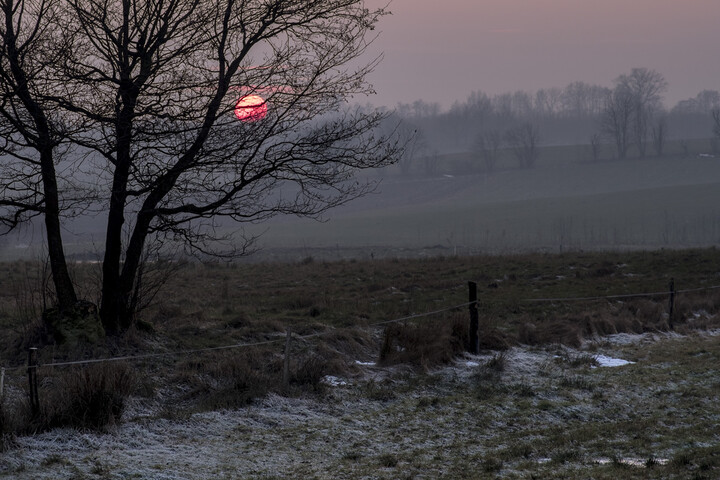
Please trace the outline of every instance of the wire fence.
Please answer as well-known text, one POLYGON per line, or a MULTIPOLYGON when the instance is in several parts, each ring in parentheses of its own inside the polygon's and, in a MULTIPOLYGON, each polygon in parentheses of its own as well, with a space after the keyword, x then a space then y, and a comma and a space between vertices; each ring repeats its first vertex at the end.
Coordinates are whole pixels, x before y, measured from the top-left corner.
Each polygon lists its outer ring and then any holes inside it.
MULTIPOLYGON (((261 341, 237 343, 196 349, 188 349, 173 351, 111 357, 70 361, 43 363, 37 363, 33 365, 26 365, 3 367, 0 379, 0 395, 6 373, 15 373, 30 369, 85 365, 124 361, 130 362, 157 358, 179 356, 190 356, 208 352, 255 347, 279 343, 286 341, 286 334, 274 339, 261 341)), ((568 302, 625 299, 634 298, 666 296, 679 294, 715 290, 720 289, 720 285, 688 289, 626 294, 574 297, 534 298, 520 299, 519 302, 568 302)), ((369 327, 378 327, 432 316, 470 306, 479 303, 475 300, 421 313, 413 314, 389 320, 377 322, 367 325, 369 327)), ((336 330, 332 330, 303 335, 291 335, 296 339, 307 339, 316 338, 331 334, 336 330)))
POLYGON ((579 297, 536 298, 522 299, 523 302, 561 302, 584 301, 603 300, 622 299, 633 298, 652 297, 695 292, 706 291, 720 289, 720 286, 713 286, 700 288, 677 290, 672 290, 656 292, 610 295, 601 296, 579 297))
MULTIPOLYGON (((143 354, 80 360, 59 362, 39 363, 32 365, 24 365, 4 368, 3 371, 12 372, 18 372, 33 368, 39 368, 72 366, 124 361, 135 361, 174 356, 189 356, 208 352, 261 346, 284 342, 286 337, 282 335, 275 339, 262 341, 230 344, 212 347, 143 354)), ((467 302, 462 304, 450 306, 440 309, 369 324, 368 327, 377 327, 436 315, 471 305, 476 302, 467 302)), ((331 334, 335 330, 328 330, 323 332, 301 335, 292 335, 296 339, 307 339, 316 338, 331 334)))

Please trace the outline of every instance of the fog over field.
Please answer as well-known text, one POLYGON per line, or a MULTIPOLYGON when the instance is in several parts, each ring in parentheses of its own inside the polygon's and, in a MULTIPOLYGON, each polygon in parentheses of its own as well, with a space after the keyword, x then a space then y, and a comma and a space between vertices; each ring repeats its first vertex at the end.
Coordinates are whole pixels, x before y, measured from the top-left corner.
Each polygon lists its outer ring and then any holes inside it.
POLYGON ((278 248, 304 247, 292 255, 318 255, 328 258, 348 256, 347 248, 364 257, 372 255, 413 255, 401 249, 422 250, 421 255, 444 254, 510 253, 527 250, 558 252, 570 249, 622 249, 708 246, 720 241, 720 158, 671 158, 600 164, 572 163, 528 171, 501 171, 489 174, 477 173, 465 175, 443 174, 427 178, 386 177, 379 185, 377 193, 329 213, 327 222, 284 218, 269 223, 259 243, 268 251, 259 253, 260 257, 278 248))
MULTIPOLYGON (((366 179, 377 183, 375 192, 327 212, 320 220, 283 216, 255 225, 239 226, 224 221, 220 231, 234 232, 243 227, 246 234, 258 235, 255 253, 246 260, 297 260, 310 256, 327 259, 513 253, 524 251, 560 252, 571 250, 609 250, 711 246, 720 242, 720 156, 673 153, 661 158, 588 160, 587 146, 543 147, 541 157, 533 169, 518 169, 509 156, 492 172, 482 171, 477 153, 438 155, 436 171, 429 175, 420 170, 403 174, 397 166, 371 173, 366 179)), ((74 219, 67 229, 69 252, 76 259, 98 259, 102 248, 104 218, 99 216, 74 219)), ((17 236, 6 238, 1 252, 6 258, 37 255, 42 241, 41 226, 23 228, 17 236)), ((709 141, 699 140, 692 145, 696 151, 710 152, 709 141)), ((676 142, 671 142, 671 148, 680 148, 676 142)))

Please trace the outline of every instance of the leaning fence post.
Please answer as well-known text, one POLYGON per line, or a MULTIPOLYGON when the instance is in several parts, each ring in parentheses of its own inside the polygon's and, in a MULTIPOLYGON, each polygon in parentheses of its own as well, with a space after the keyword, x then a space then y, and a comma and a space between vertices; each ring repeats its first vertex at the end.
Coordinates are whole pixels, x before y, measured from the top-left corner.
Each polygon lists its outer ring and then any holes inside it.
POLYGON ((669 327, 671 330, 674 329, 674 325, 673 318, 674 308, 675 294, 676 292, 674 282, 674 278, 670 278, 669 289, 670 293, 669 300, 669 327))
POLYGON ((473 354, 479 354, 479 334, 478 336, 479 325, 477 301, 477 284, 473 281, 468 282, 469 290, 469 309, 470 315, 469 338, 469 352, 473 354))
POLYGON ((286 335, 285 351, 284 355, 283 374, 282 383, 283 389, 287 390, 289 388, 290 372, 290 359, 291 337, 292 335, 290 329, 288 329, 286 335))
POLYGON ((33 416, 38 415, 40 411, 37 376, 37 348, 31 347, 28 351, 28 369, 29 391, 31 412, 33 416))

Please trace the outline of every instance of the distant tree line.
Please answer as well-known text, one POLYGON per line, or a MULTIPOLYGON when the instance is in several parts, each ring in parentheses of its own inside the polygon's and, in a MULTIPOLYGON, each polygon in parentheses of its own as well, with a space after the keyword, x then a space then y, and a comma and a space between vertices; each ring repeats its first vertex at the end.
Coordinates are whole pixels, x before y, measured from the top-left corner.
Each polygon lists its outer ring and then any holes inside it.
POLYGON ((564 87, 545 88, 534 92, 519 91, 490 96, 481 91, 472 92, 464 102, 457 102, 446 112, 437 104, 419 100, 409 104, 399 103, 388 119, 389 128, 396 128, 410 142, 400 166, 402 173, 422 170, 429 175, 435 169, 439 154, 473 152, 477 157, 477 168, 491 172, 496 166, 500 155, 516 158, 518 168, 532 168, 538 159, 538 145, 588 145, 592 160, 598 160, 603 156, 621 159, 632 157, 664 156, 668 140, 686 140, 713 137, 712 152, 720 155, 720 91, 706 90, 669 108, 663 103, 668 84, 661 73, 648 68, 633 68, 631 72, 618 76, 610 87, 575 81, 564 87))

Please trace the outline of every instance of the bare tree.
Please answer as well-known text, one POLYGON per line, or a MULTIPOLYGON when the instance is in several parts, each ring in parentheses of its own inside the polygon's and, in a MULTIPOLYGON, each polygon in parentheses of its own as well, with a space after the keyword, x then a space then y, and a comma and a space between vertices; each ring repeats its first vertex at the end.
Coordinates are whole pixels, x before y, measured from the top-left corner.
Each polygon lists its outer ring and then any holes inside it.
POLYGON ((533 168, 539 155, 539 148, 540 136, 538 127, 534 123, 527 122, 506 132, 505 137, 506 143, 512 150, 519 163, 520 168, 533 168))
POLYGON ((563 91, 558 86, 546 89, 541 89, 536 92, 534 100, 534 106, 535 110, 540 116, 553 117, 558 113, 561 106, 563 91))
MULTIPOLYGON (((44 81, 45 65, 57 51, 48 51, 46 46, 53 41, 53 32, 46 28, 48 23, 56 22, 60 14, 57 2, 51 0, 25 5, 23 1, 1 0, 0 5, 4 20, 0 26, 0 154, 4 155, 0 168, 0 222, 7 228, 6 233, 32 217, 43 216, 51 271, 59 307, 64 310, 71 310, 78 300, 67 268, 61 231, 60 214, 71 210, 76 203, 73 194, 76 190, 68 187, 68 180, 59 177, 55 166, 66 160, 68 152, 67 145, 63 143, 65 130, 71 125, 61 122, 50 105, 42 100, 48 95, 51 87, 44 81)), ((71 168, 65 161, 64 168, 71 168)))
POLYGON ((483 162, 485 172, 491 172, 495 170, 499 156, 499 152, 502 145, 503 139, 502 135, 496 129, 484 132, 480 132, 476 137, 473 147, 474 151, 479 154, 483 162))
POLYGON ((601 119, 601 132, 612 138, 615 144, 618 158, 625 159, 631 143, 631 122, 634 109, 634 100, 630 91, 622 85, 617 85, 612 91, 607 94, 604 110, 601 119))
POLYGON ((180 241, 191 251, 215 254, 240 254, 247 243, 230 252, 218 249, 220 217, 240 222, 257 222, 279 214, 314 216, 368 192, 374 186, 354 180, 356 170, 387 165, 397 159, 398 145, 373 133, 385 114, 348 108, 346 101, 354 95, 372 92, 364 78, 377 62, 357 63, 368 47, 368 34, 384 11, 366 9, 362 0, 268 0, 262 1, 159 0, 67 0, 0 0, 3 13, 2 108, 17 115, 3 114, 16 146, 5 147, 30 175, 23 186, 4 179, 4 205, 16 208, 18 220, 27 212, 43 214, 48 222, 59 222, 62 206, 53 207, 53 174, 44 175, 43 166, 57 164, 65 145, 74 147, 72 161, 82 169, 83 177, 70 177, 78 182, 88 177, 102 203, 91 205, 107 213, 100 316, 107 332, 121 331, 132 324, 132 298, 145 250, 157 241, 180 241), (239 98, 259 94, 267 111, 240 122, 233 114, 239 98), (19 111, 12 96, 19 90, 26 96, 19 111), (8 33, 9 26, 22 27, 25 36, 8 33), (30 184, 44 195, 27 194, 30 184), (11 192, 28 198, 8 201, 11 192))
POLYGON ((712 129, 713 137, 711 138, 710 145, 712 151, 714 155, 718 154, 720 151, 720 108, 712 108, 710 112, 712 120, 712 129))
POLYGON ((631 125, 633 137, 633 143, 636 145, 641 158, 646 157, 648 133, 654 116, 662 109, 662 94, 667 90, 667 83, 662 75, 656 71, 644 68, 633 68, 629 75, 622 75, 615 80, 617 86, 628 92, 632 98, 633 104, 631 125))
POLYGON ((392 128, 396 131, 398 139, 406 146, 398 160, 398 164, 403 175, 408 175, 417 159, 425 154, 428 149, 426 138, 422 130, 417 128, 412 124, 407 121, 401 121, 392 128))
POLYGON ((658 157, 662 157, 663 155, 667 137, 667 121, 665 117, 660 117, 653 126, 651 131, 652 141, 655 152, 658 157))
POLYGON ((712 121, 713 119, 712 131, 713 135, 717 138, 720 139, 720 108, 716 108, 711 111, 712 121))

